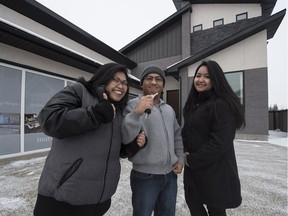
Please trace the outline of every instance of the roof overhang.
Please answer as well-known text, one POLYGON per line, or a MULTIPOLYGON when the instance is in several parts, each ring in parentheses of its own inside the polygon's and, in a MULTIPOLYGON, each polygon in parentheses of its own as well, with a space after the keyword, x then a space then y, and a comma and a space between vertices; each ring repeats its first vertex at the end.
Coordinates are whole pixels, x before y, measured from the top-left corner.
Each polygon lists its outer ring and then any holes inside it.
POLYGON ((23 30, 16 28, 4 22, 0 21, 0 42, 32 53, 61 63, 92 73, 102 64, 98 63, 82 56, 72 52, 66 49, 49 42, 34 35, 28 33, 23 30))
MULTIPOLYGON (((34 0, 1 0, 1 4, 51 29, 80 44, 118 63, 126 66, 127 68, 132 69, 138 65, 130 59, 81 29, 34 0)), ((65 63, 72 66, 76 66, 89 72, 91 72, 90 65, 98 67, 98 64, 93 64, 93 62, 75 54, 70 53, 49 43, 42 40, 38 41, 38 39, 21 31, 17 33, 18 30, 10 27, 1 22, 1 35, 0 42, 4 42, 10 45, 13 45, 26 50, 54 60, 53 55, 60 56, 61 60, 65 60, 65 63), (21 39, 17 43, 16 39, 21 39), (12 37, 10 40, 7 36, 12 37), (28 47, 32 44, 32 48, 28 47), (33 45, 34 41, 37 44, 33 45), (49 54, 46 54, 47 50, 49 54), (84 65, 80 65, 84 62, 84 65)))
MULTIPOLYGON (((70 51, 66 49, 51 43, 34 35, 28 33, 24 31, 9 25, 1 21, 0 22, 0 42, 14 47, 23 50, 45 57, 49 59, 69 65, 79 69, 93 74, 97 68, 101 67, 101 64, 70 51)), ((3 59, 0 59, 1 62, 13 64, 17 66, 24 67, 29 69, 36 70, 49 74, 54 75, 54 74, 48 71, 39 70, 28 65, 24 65, 10 62, 3 59)), ((129 75, 129 80, 130 86, 139 89, 140 85, 140 81, 136 78, 129 75)), ((72 78, 59 74, 57 76, 71 79, 72 78)))

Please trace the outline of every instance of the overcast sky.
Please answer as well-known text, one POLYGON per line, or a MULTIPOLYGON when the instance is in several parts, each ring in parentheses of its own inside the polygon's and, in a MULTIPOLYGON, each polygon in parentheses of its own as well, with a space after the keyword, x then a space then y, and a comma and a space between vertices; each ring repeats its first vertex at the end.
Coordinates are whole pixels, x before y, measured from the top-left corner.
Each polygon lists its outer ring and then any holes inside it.
MULTIPOLYGON (((101 0, 84 0, 80 1, 62 0, 36 0, 39 2, 95 37, 116 50, 120 49, 177 11, 172 0, 147 0, 143 1, 135 0, 111 0, 107 1, 101 0)), ((277 104, 279 109, 283 109, 288 107, 287 81, 287 67, 288 63, 287 58, 287 52, 288 48, 287 39, 287 13, 273 38, 268 42, 268 65, 269 105, 277 104)), ((287 0, 278 0, 274 9, 273 14, 287 8, 287 0)))

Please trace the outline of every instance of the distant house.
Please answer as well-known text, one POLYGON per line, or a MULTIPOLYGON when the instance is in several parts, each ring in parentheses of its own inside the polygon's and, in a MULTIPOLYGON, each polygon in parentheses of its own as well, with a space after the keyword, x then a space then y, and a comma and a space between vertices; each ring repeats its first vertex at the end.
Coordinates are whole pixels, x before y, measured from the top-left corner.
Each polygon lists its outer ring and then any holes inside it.
POLYGON ((132 74, 138 77, 145 66, 152 63, 157 64, 163 67, 170 78, 165 90, 164 96, 166 101, 173 106, 178 115, 179 121, 181 121, 181 111, 187 98, 192 82, 192 77, 197 67, 203 59, 208 59, 215 60, 221 65, 230 84, 235 92, 240 98, 245 108, 245 113, 247 124, 245 129, 237 133, 238 138, 258 139, 263 140, 267 139, 268 131, 268 115, 267 40, 272 38, 277 30, 287 10, 285 10, 270 16, 277 0, 191 0, 187 1, 181 0, 173 0, 178 11, 124 47, 119 51, 137 63, 137 67, 132 69, 132 74))
POLYGON ((233 88, 244 104, 247 122, 247 128, 243 131, 239 131, 239 136, 256 139, 267 139, 268 129, 268 123, 267 40, 273 37, 285 14, 286 10, 270 16, 276 0, 239 1, 235 0, 226 1, 206 0, 186 1, 174 0, 176 12, 119 51, 118 52, 34 0, 1 0, 0 9, 0 158, 9 157, 43 151, 47 151, 51 145, 51 138, 42 133, 36 119, 39 112, 52 95, 81 76, 90 78, 94 70, 104 63, 115 62, 125 65, 131 71, 130 78, 130 94, 132 98, 142 92, 139 83, 140 73, 145 66, 151 63, 160 65, 167 73, 167 80, 163 99, 173 106, 181 124, 181 111, 191 85, 192 77, 196 67, 202 59, 213 59, 218 61, 223 68, 233 88))

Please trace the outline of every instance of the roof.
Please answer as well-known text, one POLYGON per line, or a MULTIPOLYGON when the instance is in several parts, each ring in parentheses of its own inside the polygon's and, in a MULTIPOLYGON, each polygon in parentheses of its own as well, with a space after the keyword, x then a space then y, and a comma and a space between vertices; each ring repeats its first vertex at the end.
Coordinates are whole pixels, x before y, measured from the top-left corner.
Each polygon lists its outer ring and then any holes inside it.
MULTIPOLYGON (((35 21, 47 27, 96 52, 118 63, 126 66, 127 68, 132 69, 138 65, 130 59, 99 40, 73 24, 36 1, 34 0, 1 0, 1 4, 35 21)), ((2 42, 15 47, 23 49, 41 56, 73 66, 86 71, 92 73, 100 66, 100 64, 84 56, 50 42, 44 39, 30 33, 22 29, 18 29, 14 26, 12 26, 7 23, 0 21, 0 42, 2 42)))
MULTIPOLYGON (((226 3, 256 3, 261 4, 262 8, 263 19, 269 18, 275 5, 277 0, 188 0, 190 1, 184 0, 173 0, 175 7, 179 10, 173 14, 166 19, 155 26, 145 33, 143 34, 121 49, 119 51, 124 54, 128 53, 132 50, 136 48, 144 42, 148 40, 176 21, 182 18, 182 15, 188 11, 192 12, 191 11, 191 4, 203 4, 226 3), (181 5, 187 3, 183 7, 181 5)), ((277 21, 271 21, 270 24, 265 24, 268 34, 268 39, 273 37, 281 21, 277 25, 277 21)), ((284 18, 282 16, 281 20, 284 18)))
POLYGON ((178 71, 182 68, 190 65, 213 54, 218 52, 251 36, 266 29, 267 29, 267 39, 272 39, 286 13, 286 9, 283 10, 251 26, 244 30, 238 32, 234 34, 229 37, 222 40, 193 55, 174 64, 168 67, 166 70, 167 73, 178 73, 178 71))
POLYGON ((100 65, 100 64, 92 60, 70 51, 64 48, 52 43, 45 40, 22 29, 17 28, 8 24, 4 22, 0 21, 0 42, 23 50, 48 58, 52 60, 60 62, 74 67, 85 71, 93 73, 100 65))

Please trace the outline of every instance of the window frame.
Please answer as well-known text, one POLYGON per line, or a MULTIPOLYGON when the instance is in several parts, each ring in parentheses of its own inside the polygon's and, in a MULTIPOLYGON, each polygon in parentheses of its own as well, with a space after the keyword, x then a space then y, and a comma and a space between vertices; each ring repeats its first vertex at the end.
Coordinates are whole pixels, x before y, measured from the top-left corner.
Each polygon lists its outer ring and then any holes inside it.
POLYGON ((243 12, 245 13, 236 14, 236 22, 243 20, 249 19, 248 18, 248 12, 243 12), (242 16, 245 15, 245 18, 241 18, 241 16, 242 16), (239 20, 239 18, 240 18, 240 19, 239 20))
POLYGON ((239 98, 242 105, 244 105, 245 100, 245 96, 244 92, 245 94, 244 88, 245 90, 244 82, 245 76, 244 78, 245 74, 244 71, 240 70, 242 71, 237 71, 225 72, 224 74, 230 86, 234 92, 239 98), (231 75, 233 74, 237 75, 240 79, 239 80, 239 88, 240 86, 239 93, 241 95, 237 95, 237 92, 236 94, 235 89, 232 84, 229 80, 229 78, 225 75, 231 75))
POLYGON ((224 24, 224 18, 222 18, 220 19, 214 20, 213 23, 213 27, 223 26, 224 24), (221 20, 222 24, 218 24, 216 25, 217 22, 220 22, 221 20))
POLYGON ((204 25, 201 24, 193 26, 193 32, 195 32, 203 30, 203 26, 204 25), (197 30, 197 28, 199 28, 200 26, 200 29, 197 30))

